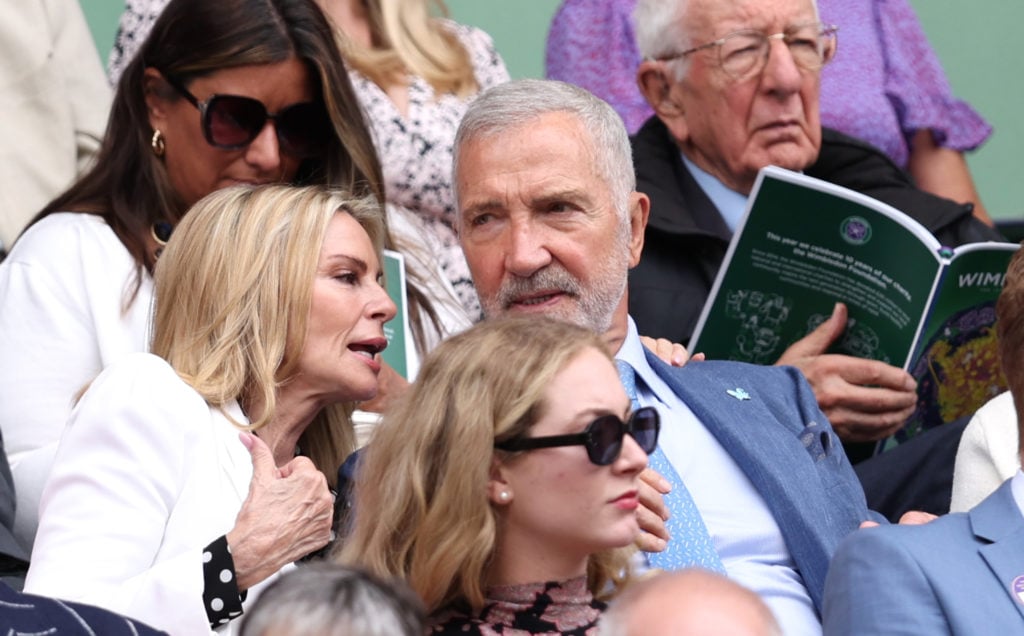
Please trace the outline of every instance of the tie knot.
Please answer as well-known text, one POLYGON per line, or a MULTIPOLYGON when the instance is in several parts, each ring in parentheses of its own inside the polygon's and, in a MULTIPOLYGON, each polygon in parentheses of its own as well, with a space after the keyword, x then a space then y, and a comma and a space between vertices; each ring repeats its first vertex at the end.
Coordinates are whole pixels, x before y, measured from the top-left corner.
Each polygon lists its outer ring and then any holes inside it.
POLYGON ((637 393, 635 369, 629 363, 622 360, 616 359, 615 362, 621 382, 625 391, 631 402, 633 410, 639 409, 639 403, 637 393))

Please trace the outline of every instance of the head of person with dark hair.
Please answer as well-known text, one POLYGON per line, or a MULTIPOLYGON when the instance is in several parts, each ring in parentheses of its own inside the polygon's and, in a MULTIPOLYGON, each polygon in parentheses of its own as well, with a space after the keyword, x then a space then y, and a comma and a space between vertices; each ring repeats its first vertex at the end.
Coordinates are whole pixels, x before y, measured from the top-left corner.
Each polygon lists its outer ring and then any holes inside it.
POLYGON ((425 628, 425 616, 422 603, 404 582, 396 579, 384 580, 360 569, 327 563, 312 563, 298 568, 279 578, 264 591, 252 609, 245 615, 240 626, 239 636, 422 636, 425 628))
POLYGON ((628 557, 639 531, 636 514, 638 477, 657 441, 660 420, 653 408, 633 411, 601 338, 590 329, 542 318, 488 320, 442 343, 427 359, 414 386, 377 428, 362 460, 355 490, 355 520, 339 556, 342 562, 360 565, 379 575, 405 578, 424 600, 433 625, 498 625, 526 629, 515 608, 565 627, 592 625, 604 604, 599 599, 628 577, 628 557))
POLYGON ((382 179, 373 144, 338 51, 332 29, 313 0, 172 0, 160 15, 144 43, 119 80, 105 137, 94 168, 42 212, 41 216, 60 211, 89 212, 103 216, 139 265, 152 269, 158 245, 191 205, 214 190, 238 183, 327 184, 383 198, 382 179))

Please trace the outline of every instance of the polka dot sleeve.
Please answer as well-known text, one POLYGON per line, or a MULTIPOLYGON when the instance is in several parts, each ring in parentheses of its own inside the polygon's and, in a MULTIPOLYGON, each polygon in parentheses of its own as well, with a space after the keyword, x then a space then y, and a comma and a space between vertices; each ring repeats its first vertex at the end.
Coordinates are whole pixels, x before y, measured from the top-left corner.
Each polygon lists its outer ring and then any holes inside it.
POLYGON ((203 600, 211 629, 228 623, 242 614, 242 604, 246 597, 246 592, 240 592, 237 585, 233 561, 226 537, 222 535, 203 550, 204 585, 203 600))

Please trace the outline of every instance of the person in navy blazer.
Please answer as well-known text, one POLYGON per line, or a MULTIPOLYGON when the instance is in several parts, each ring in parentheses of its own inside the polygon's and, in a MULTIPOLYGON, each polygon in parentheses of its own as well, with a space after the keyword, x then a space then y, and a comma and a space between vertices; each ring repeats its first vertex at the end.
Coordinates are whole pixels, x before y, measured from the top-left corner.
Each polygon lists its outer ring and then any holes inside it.
POLYGON ((157 630, 145 624, 100 607, 18 592, 5 583, 0 583, 0 626, 6 634, 19 635, 94 636, 167 636, 166 632, 157 630))
MULTIPOLYGON (((1024 633, 1024 474, 1020 470, 971 511, 946 515, 925 525, 870 528, 855 533, 841 543, 828 573, 824 606, 824 625, 827 634, 1001 634, 1024 633)), ((1001 363, 1016 405, 1018 428, 1024 420, 1024 281, 1024 251, 1019 250, 1011 260, 997 307, 997 334, 1001 363)))
MULTIPOLYGON (((778 618, 785 634, 820 633, 820 610, 827 565, 840 540, 872 516, 838 438, 818 406, 811 387, 799 371, 791 367, 765 367, 733 362, 707 361, 672 368, 643 347, 627 309, 626 274, 640 259, 649 204, 646 195, 636 192, 628 139, 621 120, 608 105, 579 87, 549 80, 518 80, 489 89, 472 104, 463 119, 456 140, 455 171, 460 239, 487 316, 542 314, 587 326, 602 334, 617 358, 629 363, 643 382, 649 402, 663 414, 662 436, 676 436, 683 450, 661 439, 658 444, 691 493, 727 574, 761 594, 778 618), (700 457, 687 456, 685 447, 700 443, 700 457), (767 555, 762 551, 765 544, 778 548, 767 555), (783 572, 784 580, 767 580, 783 572), (720 489, 725 481, 737 487, 720 489)), ((641 525, 658 533, 657 502, 652 489, 646 498, 651 507, 641 513, 641 525)), ((653 490, 668 490, 652 476, 653 490)))

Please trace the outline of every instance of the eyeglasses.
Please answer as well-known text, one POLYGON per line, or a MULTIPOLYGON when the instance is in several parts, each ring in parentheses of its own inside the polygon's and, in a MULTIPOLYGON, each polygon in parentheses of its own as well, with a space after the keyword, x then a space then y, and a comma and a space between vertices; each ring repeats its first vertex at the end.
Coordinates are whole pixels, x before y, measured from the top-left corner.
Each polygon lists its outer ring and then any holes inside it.
POLYGON ((720 65, 724 72, 734 79, 742 79, 762 72, 770 55, 770 39, 782 40, 786 44, 795 63, 804 70, 813 71, 820 69, 833 58, 837 48, 837 26, 820 23, 811 23, 789 27, 783 32, 767 35, 758 30, 746 29, 730 33, 719 39, 679 53, 657 58, 662 62, 684 57, 696 52, 717 47, 720 65))
POLYGON ((209 144, 215 147, 228 150, 236 150, 246 147, 261 133, 268 119, 273 121, 278 141, 282 151, 296 158, 307 158, 323 153, 329 134, 329 121, 323 108, 318 103, 304 102, 290 105, 278 113, 269 113, 264 104, 256 99, 244 96, 216 94, 201 102, 178 80, 169 74, 161 72, 172 87, 199 110, 204 136, 209 144))
POLYGON ((614 462, 620 454, 625 434, 631 435, 643 451, 649 455, 655 450, 660 429, 660 420, 658 412, 652 407, 644 407, 635 411, 626 423, 614 415, 607 415, 599 417, 589 424, 582 433, 550 436, 518 438, 495 443, 495 448, 508 451, 519 451, 575 445, 585 445, 590 462, 600 466, 608 465, 614 462))

